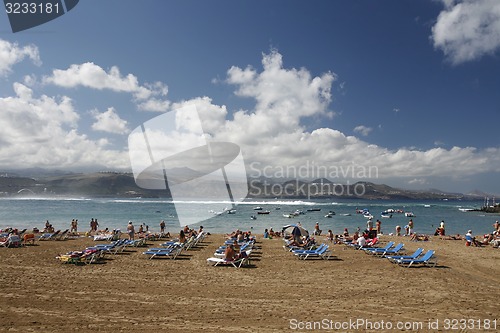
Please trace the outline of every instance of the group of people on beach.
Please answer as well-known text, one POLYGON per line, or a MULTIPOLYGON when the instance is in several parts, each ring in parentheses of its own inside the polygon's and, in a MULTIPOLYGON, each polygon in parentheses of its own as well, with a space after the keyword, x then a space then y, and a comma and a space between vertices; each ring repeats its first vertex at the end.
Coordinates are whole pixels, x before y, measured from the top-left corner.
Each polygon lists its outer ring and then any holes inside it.
POLYGON ((484 246, 491 245, 496 248, 500 248, 500 224, 498 220, 492 225, 494 230, 490 233, 483 235, 482 240, 478 239, 472 234, 472 230, 468 230, 468 231, 465 235, 464 239, 466 240, 466 246, 475 246, 479 247, 484 246))

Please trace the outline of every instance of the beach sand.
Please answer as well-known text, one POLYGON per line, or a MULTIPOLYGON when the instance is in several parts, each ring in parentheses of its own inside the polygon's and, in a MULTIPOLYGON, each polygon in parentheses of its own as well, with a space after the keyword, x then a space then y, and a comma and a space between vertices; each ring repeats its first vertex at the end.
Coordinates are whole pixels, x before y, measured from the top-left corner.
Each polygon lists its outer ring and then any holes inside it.
MULTIPOLYGON (((333 331, 384 332, 390 325, 406 325, 409 333, 422 326, 421 331, 446 331, 447 320, 475 319, 464 332, 498 331, 500 324, 500 291, 500 249, 467 247, 464 241, 439 240, 436 236, 426 242, 411 242, 408 238, 381 236, 382 241, 403 241, 409 253, 419 247, 436 250, 439 264, 434 268, 403 268, 389 262, 340 245, 332 245, 336 259, 302 261, 283 249, 281 239, 259 239, 251 264, 248 268, 212 267, 205 261, 224 240, 222 235, 209 235, 199 247, 184 252, 177 260, 164 259, 148 260, 142 253, 145 248, 129 248, 123 254, 107 255, 102 264, 82 265, 62 264, 54 256, 72 250, 80 250, 96 242, 86 237, 75 240, 37 242, 35 246, 20 248, 0 248, 0 331, 23 332, 259 332, 310 331, 314 324, 333 331), (491 324, 490 330, 484 330, 482 324, 491 324), (344 326, 350 322, 362 326, 344 326), (496 318, 497 331, 492 325, 496 318)), ((148 244, 159 245, 160 240, 148 244)))

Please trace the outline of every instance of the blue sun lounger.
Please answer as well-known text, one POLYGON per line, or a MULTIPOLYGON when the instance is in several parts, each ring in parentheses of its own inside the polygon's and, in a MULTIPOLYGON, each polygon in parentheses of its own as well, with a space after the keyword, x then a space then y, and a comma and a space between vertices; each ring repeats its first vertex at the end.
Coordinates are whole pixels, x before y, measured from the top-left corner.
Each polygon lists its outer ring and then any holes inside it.
POLYGON ((182 251, 183 250, 183 246, 178 245, 180 246, 175 246, 167 248, 151 248, 144 252, 142 253, 145 255, 150 255, 149 259, 152 259, 158 257, 167 257, 171 259, 175 259, 182 251))
POLYGON ((315 258, 319 257, 323 259, 327 260, 330 258, 331 254, 331 250, 330 250, 328 245, 325 244, 324 246, 319 248, 315 250, 307 250, 300 252, 295 252, 294 254, 300 259, 306 260, 309 258, 315 258))
POLYGON ((423 248, 418 248, 413 254, 409 255, 399 255, 387 256, 385 257, 391 261, 391 262, 396 263, 398 259, 417 259, 423 252, 424 251, 423 248))
POLYGON ((404 244, 402 243, 400 243, 395 246, 395 247, 387 249, 383 248, 375 249, 373 249, 369 251, 365 251, 365 253, 371 254, 373 255, 384 256, 387 254, 396 254, 404 250, 404 244))
POLYGON ((396 261, 398 265, 405 266, 408 268, 414 265, 428 266, 432 267, 436 266, 437 262, 436 260, 432 260, 430 259, 435 259, 434 257, 435 251, 431 250, 428 250, 421 258, 413 259, 399 259, 396 261))
POLYGON ((391 241, 387 243, 385 247, 381 248, 375 247, 368 247, 360 248, 360 249, 365 251, 378 250, 387 250, 394 246, 395 242, 391 241))

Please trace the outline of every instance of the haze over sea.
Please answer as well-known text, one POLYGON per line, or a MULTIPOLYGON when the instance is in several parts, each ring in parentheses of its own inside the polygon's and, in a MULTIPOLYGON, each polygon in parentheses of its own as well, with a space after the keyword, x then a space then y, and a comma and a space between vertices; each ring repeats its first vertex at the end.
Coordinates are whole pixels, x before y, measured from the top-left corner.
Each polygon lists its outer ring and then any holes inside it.
MULTIPOLYGON (((463 212, 458 208, 480 208, 484 203, 479 201, 409 201, 344 199, 340 200, 272 200, 249 199, 236 206, 234 214, 222 213, 190 227, 196 228, 200 223, 208 231, 214 233, 226 233, 236 229, 251 230, 255 233, 263 233, 265 228, 273 228, 276 232, 286 225, 300 222, 307 229, 312 231, 315 223, 319 222, 324 234, 330 228, 335 233, 341 233, 345 227, 352 233, 358 227, 365 230, 367 219, 360 214, 356 214, 356 209, 369 209, 375 220, 379 219, 382 223, 382 231, 386 234, 393 233, 396 225, 405 226, 410 218, 401 213, 394 213, 392 218, 381 218, 380 213, 388 209, 399 209, 416 214, 413 218, 416 233, 432 234, 442 219, 446 222, 446 235, 465 234, 470 228, 474 235, 489 233, 493 230, 492 224, 500 218, 499 214, 488 214, 481 212, 463 212), (285 218, 282 214, 288 214, 301 209, 306 213, 293 218, 285 218), (258 215, 254 208, 259 206, 270 211, 270 215, 258 215), (332 219, 324 217, 330 210, 336 212, 332 219), (306 211, 314 207, 321 211, 306 211), (252 220, 250 215, 255 215, 258 219, 252 220)), ((159 223, 163 218, 167 225, 167 231, 176 233, 181 229, 173 203, 165 199, 120 198, 4 198, 0 200, 0 228, 13 227, 21 229, 37 227, 42 230, 47 219, 55 228, 63 230, 70 228, 70 221, 74 218, 79 220, 78 230, 84 232, 89 230, 89 222, 91 218, 97 218, 99 222, 99 229, 125 229, 128 221, 133 221, 134 225, 147 224, 150 231, 159 231, 159 223)), ((209 211, 221 206, 221 202, 205 201, 203 202, 183 202, 186 207, 203 205, 209 211)), ((232 208, 228 201, 227 207, 232 208)))

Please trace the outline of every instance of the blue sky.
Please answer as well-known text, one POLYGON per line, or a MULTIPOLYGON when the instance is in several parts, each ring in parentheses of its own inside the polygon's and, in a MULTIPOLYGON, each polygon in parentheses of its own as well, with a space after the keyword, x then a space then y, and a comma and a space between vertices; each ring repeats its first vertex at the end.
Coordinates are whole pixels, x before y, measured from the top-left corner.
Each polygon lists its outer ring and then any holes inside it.
POLYGON ((260 166, 279 173, 284 167, 307 165, 326 166, 331 170, 355 168, 359 171, 375 165, 378 174, 365 177, 360 171, 353 177, 333 179, 339 182, 366 180, 407 188, 439 188, 444 190, 466 192, 476 189, 500 194, 500 145, 498 119, 500 112, 500 3, 494 0, 438 0, 336 1, 322 0, 244 1, 84 0, 64 16, 40 26, 15 34, 11 32, 6 13, 0 16, 0 120, 4 132, 0 136, 0 169, 38 167, 74 170, 131 170, 126 139, 133 129, 160 114, 190 104, 195 104, 215 139, 239 144, 249 170, 256 174, 260 166))

